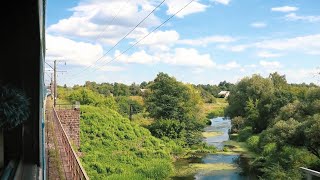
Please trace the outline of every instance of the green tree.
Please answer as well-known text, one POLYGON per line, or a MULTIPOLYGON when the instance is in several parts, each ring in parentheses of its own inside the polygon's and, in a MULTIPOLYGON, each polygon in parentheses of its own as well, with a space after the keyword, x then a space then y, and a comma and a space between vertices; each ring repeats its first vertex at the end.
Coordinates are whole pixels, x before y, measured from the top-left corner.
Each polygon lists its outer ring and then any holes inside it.
POLYGON ((154 81, 150 86, 150 92, 146 99, 146 103, 147 109, 150 113, 150 116, 156 119, 174 119, 184 121, 192 119, 196 119, 199 111, 199 106, 201 102, 201 98, 199 94, 192 86, 184 85, 183 83, 179 82, 174 78, 164 73, 159 73, 154 81))

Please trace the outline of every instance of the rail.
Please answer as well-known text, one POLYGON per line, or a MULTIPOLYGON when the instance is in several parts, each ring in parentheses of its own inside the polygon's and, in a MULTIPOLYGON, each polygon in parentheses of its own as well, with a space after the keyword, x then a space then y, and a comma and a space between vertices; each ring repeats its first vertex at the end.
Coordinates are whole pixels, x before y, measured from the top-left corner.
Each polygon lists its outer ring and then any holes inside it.
POLYGON ((62 142, 61 146, 64 147, 67 162, 68 170, 70 171, 71 175, 71 179, 76 180, 89 180, 89 178, 86 173, 84 169, 81 165, 81 163, 76 153, 73 149, 71 145, 70 141, 62 125, 58 115, 55 108, 53 108, 54 114, 54 124, 55 122, 57 126, 55 126, 59 128, 57 130, 58 132, 56 133, 60 133, 62 141, 60 142, 62 142))
POLYGON ((57 110, 62 109, 79 109, 80 107, 80 105, 78 104, 56 104, 56 107, 55 107, 57 110))
POLYGON ((300 168, 306 175, 307 180, 312 180, 312 178, 313 176, 318 177, 320 177, 320 172, 315 171, 307 168, 301 167, 300 168))

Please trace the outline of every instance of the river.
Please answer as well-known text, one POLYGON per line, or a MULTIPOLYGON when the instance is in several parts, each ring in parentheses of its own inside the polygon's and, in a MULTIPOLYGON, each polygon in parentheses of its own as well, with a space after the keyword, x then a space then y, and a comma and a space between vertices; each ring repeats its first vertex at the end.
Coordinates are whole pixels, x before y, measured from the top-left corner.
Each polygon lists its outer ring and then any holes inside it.
MULTIPOLYGON (((191 165, 195 165, 207 167, 208 168, 198 168, 196 171, 184 176, 175 177, 172 179, 182 179, 191 180, 195 179, 204 180, 233 180, 252 179, 256 179, 252 176, 247 174, 246 171, 248 163, 246 158, 245 158, 240 154, 225 155, 223 154, 208 154, 200 158, 193 158, 186 160, 178 160, 175 165, 177 169, 181 169, 191 165), (226 166, 228 168, 222 168, 226 166)), ((221 117, 211 119, 212 124, 205 128, 205 132, 216 132, 219 134, 214 136, 205 138, 204 141, 210 145, 213 145, 217 147, 217 149, 222 150, 224 146, 224 142, 229 140, 229 136, 228 132, 231 127, 231 123, 230 119, 226 119, 221 117)))

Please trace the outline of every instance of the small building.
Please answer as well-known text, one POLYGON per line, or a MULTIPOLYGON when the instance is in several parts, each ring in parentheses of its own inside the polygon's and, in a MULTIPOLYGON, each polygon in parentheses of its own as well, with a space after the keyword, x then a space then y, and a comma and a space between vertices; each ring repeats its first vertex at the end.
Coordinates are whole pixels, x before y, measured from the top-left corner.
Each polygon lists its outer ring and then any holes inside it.
POLYGON ((218 93, 218 96, 222 98, 226 98, 230 95, 230 91, 222 91, 218 93))

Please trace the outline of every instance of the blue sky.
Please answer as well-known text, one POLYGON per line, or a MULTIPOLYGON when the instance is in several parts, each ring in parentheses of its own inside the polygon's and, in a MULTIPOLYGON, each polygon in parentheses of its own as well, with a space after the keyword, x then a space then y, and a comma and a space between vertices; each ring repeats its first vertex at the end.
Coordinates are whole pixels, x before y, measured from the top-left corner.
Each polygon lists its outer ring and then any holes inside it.
POLYGON ((158 72, 166 72, 181 81, 197 84, 216 84, 224 80, 236 83, 243 77, 256 73, 266 76, 270 73, 275 71, 286 75, 289 82, 299 83, 304 82, 308 83, 312 82, 319 83, 319 77, 314 76, 320 67, 320 1, 314 0, 195 0, 167 23, 142 41, 129 51, 121 55, 123 51, 142 38, 188 3, 191 0, 167 0, 125 39, 109 52, 107 51, 114 45, 157 6, 163 0, 67 0, 48 0, 47 5, 47 17, 46 22, 47 40, 47 60, 65 60, 67 65, 58 62, 58 68, 69 72, 58 75, 58 83, 67 85, 82 84, 87 80, 99 82, 122 82, 127 84, 153 80, 158 72))

